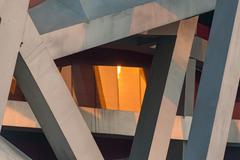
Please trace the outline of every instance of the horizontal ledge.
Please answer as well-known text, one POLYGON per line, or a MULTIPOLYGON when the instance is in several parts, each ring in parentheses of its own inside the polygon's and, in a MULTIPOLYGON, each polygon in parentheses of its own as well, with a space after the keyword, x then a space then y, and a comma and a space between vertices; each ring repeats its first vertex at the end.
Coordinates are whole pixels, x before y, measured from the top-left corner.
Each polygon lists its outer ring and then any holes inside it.
MULTIPOLYGON (((120 135, 129 136, 134 136, 139 115, 140 113, 123 111, 113 110, 98 109, 94 108, 80 107, 80 110, 88 126, 93 133, 106 134, 120 135)), ((4 117, 3 125, 8 126, 21 127, 36 128, 40 128, 40 127, 27 102, 13 101, 9 101, 5 112, 4 117)), ((171 137, 171 139, 180 140, 188 140, 188 137, 191 125, 192 117, 186 116, 187 117, 180 116, 176 116, 174 125, 171 137)), ((228 143, 240 143, 240 120, 232 120, 229 134, 228 143)))

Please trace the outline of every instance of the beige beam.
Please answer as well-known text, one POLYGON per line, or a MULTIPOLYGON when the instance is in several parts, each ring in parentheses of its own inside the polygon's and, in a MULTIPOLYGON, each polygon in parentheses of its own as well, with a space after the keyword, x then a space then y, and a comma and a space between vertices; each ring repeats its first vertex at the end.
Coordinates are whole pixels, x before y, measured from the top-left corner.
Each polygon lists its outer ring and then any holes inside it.
POLYGON ((152 70, 147 89, 145 95, 143 103, 139 121, 134 140, 131 154, 129 159, 158 159, 165 160, 167 155, 172 129, 177 110, 178 104, 180 97, 187 67, 190 54, 196 30, 198 18, 196 17, 181 21, 179 27, 176 41, 172 56, 169 60, 163 56, 165 54, 170 54, 168 53, 159 53, 159 58, 157 62, 157 56, 155 55, 152 66, 152 70), (168 68, 163 66, 168 64, 168 60, 171 67, 168 68), (153 90, 161 90, 158 92, 153 90), (157 114, 152 114, 153 111, 157 114), (163 83, 165 80, 165 84, 163 83))
POLYGON ((18 56, 15 74, 16 79, 23 93, 30 105, 36 117, 57 157, 59 160, 74 159, 94 160, 103 158, 87 126, 63 80, 53 60, 44 44, 42 42, 37 31, 30 18, 28 17, 27 25, 24 36, 23 41, 24 44, 20 51, 21 55, 18 56))
MULTIPOLYGON (((29 0, 21 0, 23 1, 15 0, 0 0, 0 47, 1 51, 0 58, 0 73, 1 71, 0 88, 0 126, 2 126, 5 107, 6 106, 9 93, 14 70, 18 53, 22 39, 26 20, 27 16, 27 12, 29 0)), ((7 140, 0 136, 0 154, 1 160, 31 160, 27 156, 7 141, 7 140)))
POLYGON ((0 119, 2 123, 4 109, 7 102, 8 97, 11 83, 15 66, 17 57, 22 39, 27 15, 28 3, 30 2, 27 0, 20 1, 16 0, 0 0, 0 47, 1 51, 0 58, 0 70, 1 74, 0 85, 0 119))
POLYGON ((56 59, 91 48, 101 45, 133 35, 158 27, 166 25, 198 14, 204 12, 214 9, 216 1, 214 0, 204 2, 200 1, 191 1, 180 1, 173 4, 169 4, 164 6, 162 2, 152 2, 137 6, 130 9, 124 10, 115 14, 106 15, 106 16, 91 20, 87 23, 83 23, 75 25, 45 34, 41 36, 50 51, 53 58, 56 59), (186 10, 180 10, 173 8, 179 8, 183 9, 182 7, 186 8, 189 11, 184 14, 186 10), (181 14, 176 14, 178 10, 180 13, 181 14), (187 5, 183 3, 189 3, 187 5), (174 10, 177 10, 175 13, 174 10), (98 30, 101 28, 101 31, 98 30), (191 7, 187 6, 190 5, 191 7))

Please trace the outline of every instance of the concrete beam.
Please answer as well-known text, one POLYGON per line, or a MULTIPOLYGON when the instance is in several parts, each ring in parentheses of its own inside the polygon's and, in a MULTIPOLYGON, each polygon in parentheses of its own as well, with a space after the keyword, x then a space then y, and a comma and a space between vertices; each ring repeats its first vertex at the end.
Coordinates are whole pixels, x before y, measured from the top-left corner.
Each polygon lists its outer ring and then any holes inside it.
MULTIPOLYGON (((137 124, 139 117, 139 112, 133 112, 113 110, 108 110, 97 108, 79 107, 80 111, 88 126, 91 132, 101 134, 121 135, 126 136, 134 136, 136 129, 137 124)), ((8 102, 4 116, 3 126, 8 126, 21 127, 34 128, 41 128, 30 107, 27 102, 13 101, 8 101, 8 102)), ((176 116, 175 118, 173 127, 171 135, 171 139, 178 140, 183 140, 187 142, 191 126, 192 118, 191 116, 176 116)), ((228 143, 240 144, 240 131, 239 133, 240 125, 240 120, 231 120, 231 126, 228 139, 228 143)))
MULTIPOLYGON (((41 34, 50 32, 59 29, 82 23, 81 26, 89 33, 94 32, 91 34, 95 35, 94 39, 97 37, 95 32, 97 28, 101 28, 102 33, 97 35, 105 34, 106 37, 101 38, 107 39, 113 36, 115 37, 122 36, 126 34, 128 35, 132 33, 131 31, 143 32, 151 28, 155 28, 161 25, 152 25, 157 23, 162 25, 203 13, 214 9, 215 7, 216 0, 184 0, 172 2, 173 1, 159 0, 133 0, 129 1, 115 0, 114 1, 108 0, 48 0, 35 7, 30 9, 30 14, 39 31, 41 34), (112 31, 108 28, 112 28, 112 31), (109 33, 110 30, 113 33, 109 33), (178 19, 173 19, 175 17, 178 19)), ((81 33, 78 34, 82 36, 81 33)))
POLYGON ((179 100, 184 80, 188 62, 196 30, 198 18, 196 17, 181 21, 179 27, 176 41, 175 46, 173 52, 171 49, 166 52, 164 52, 160 46, 158 48, 160 53, 156 54, 154 57, 152 65, 152 70, 142 106, 140 117, 138 125, 133 144, 132 151, 130 155, 130 159, 166 159, 169 144, 173 125, 177 110, 179 100))
POLYGON ((208 44, 208 41, 205 40, 201 38, 197 37, 196 36, 193 44, 191 57, 199 61, 204 62, 205 60, 206 52, 208 44))
POLYGON ((28 5, 29 1, 28 0, 24 0, 20 2, 16 0, 9 1, 7 0, 0 0, 0 46, 1 50, 0 59, 0 70, 1 74, 0 87, 1 88, 0 93, 0 120, 2 124, 2 122, 4 109, 7 102, 8 97, 11 83, 15 66, 18 52, 19 52, 20 46, 22 40, 27 14, 28 5))
POLYGON ((238 44, 240 43, 240 5, 238 0, 227 1, 225 0, 218 0, 213 21, 207 52, 203 69, 195 108, 191 130, 185 156, 185 160, 200 160, 205 159, 209 160, 218 159, 223 159, 227 142, 228 135, 231 122, 232 116, 240 75, 239 61, 240 57, 240 48, 238 44), (225 27, 218 27, 222 25, 225 27))
POLYGON ((196 60, 190 58, 188 64, 185 80, 185 94, 184 99, 185 97, 184 104, 184 116, 192 116, 193 114, 194 107, 195 95, 195 84, 196 68, 196 60))
POLYGON ((43 130, 54 152, 59 160, 74 159, 83 159, 90 160, 103 159, 103 158, 81 114, 78 109, 61 76, 48 51, 42 42, 37 31, 29 16, 23 40, 24 44, 20 51, 21 54, 18 56, 15 73, 15 77, 24 95, 29 103, 43 130))
MULTIPOLYGON (((0 129, 2 126, 4 113, 7 102, 8 97, 11 83, 16 62, 17 57, 22 39, 26 20, 27 16, 27 12, 29 0, 17 1, 19 0, 0 0, 0 46, 1 50, 0 59, 0 70, 1 74, 0 87, 1 88, 0 93, 0 129)), ((0 136, 0 156, 2 160, 31 160, 28 157, 7 141, 7 140, 0 136)))
POLYGON ((7 141, 4 137, 0 136, 0 154, 1 160, 32 160, 24 154, 24 153, 19 150, 14 146, 7 141))
MULTIPOLYGON (((117 40, 161 26, 174 22, 202 13, 215 9, 216 0, 188 0, 176 1, 174 4, 170 1, 160 0, 158 1, 149 3, 142 5, 113 14, 108 15, 91 20, 87 23, 83 23, 75 25, 45 34, 41 36, 50 52, 52 57, 55 59, 59 58, 104 44, 117 40), (101 28, 101 31, 98 29, 101 28)), ((47 23, 41 21, 41 25, 47 26, 47 23)), ((50 17, 47 14, 46 17, 50 17)))

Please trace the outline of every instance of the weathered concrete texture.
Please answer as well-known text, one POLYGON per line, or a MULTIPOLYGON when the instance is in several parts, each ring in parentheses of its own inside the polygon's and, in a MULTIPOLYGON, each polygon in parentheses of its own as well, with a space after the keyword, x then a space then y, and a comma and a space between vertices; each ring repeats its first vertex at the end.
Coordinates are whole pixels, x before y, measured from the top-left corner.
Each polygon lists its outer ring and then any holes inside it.
MULTIPOLYGON (((158 2, 152 2, 137 6, 133 8, 125 10, 112 15, 107 15, 91 20, 87 23, 83 23, 48 33, 42 35, 42 37, 51 52, 52 57, 57 58, 63 57, 67 55, 98 46, 104 44, 139 33, 161 26, 202 13, 214 9, 216 1, 214 0, 199 0, 191 1, 193 0, 177 1, 175 2, 162 0, 158 2), (102 30, 99 33, 99 28, 102 30)), ((48 26, 44 21, 38 20, 41 21, 41 25, 48 26)), ((62 18, 60 22, 65 22, 62 18)), ((99 12, 96 10, 96 14, 99 12)), ((48 18, 48 15, 44 16, 48 18)))
POLYGON ((16 0, 0 0, 0 19, 1 17, 0 26, 0 46, 1 50, 0 59, 0 74, 1 72, 0 86, 1 90, 0 91, 0 120, 2 124, 2 122, 4 109, 7 102, 8 97, 11 83, 14 70, 17 57, 22 39, 24 29, 27 15, 28 3, 30 2, 27 0, 20 1, 16 0))
MULTIPOLYGON (((45 0, 44 2, 35 7, 30 9, 29 12, 34 23, 38 29, 39 33, 46 33, 55 30, 73 25, 87 21, 87 18, 84 13, 83 9, 81 9, 81 6, 79 2, 75 4, 70 7, 66 4, 62 3, 58 0, 45 0), (75 9, 77 8, 78 10, 75 9)), ((70 3, 70 0, 65 1, 70 3)))
POLYGON ((200 160, 204 159, 211 160, 219 160, 223 159, 229 131, 235 101, 240 75, 239 61, 240 57, 240 49, 239 45, 240 41, 240 5, 238 0, 227 1, 225 0, 219 0, 216 8, 207 51, 197 98, 195 110, 189 139, 185 156, 185 160, 200 160))
POLYGON ((18 83, 39 122, 46 136, 56 155, 59 160, 74 159, 99 160, 103 159, 101 154, 85 122, 65 84, 57 68, 44 45, 41 41, 38 33, 30 18, 29 17, 28 22, 25 32, 23 41, 24 45, 21 49, 18 58, 15 72, 15 76, 18 83))
POLYGON ((0 156, 1 160, 32 160, 29 158, 23 153, 11 144, 4 138, 1 135, 0 138, 0 156))
POLYGON ((198 17, 193 18, 181 21, 179 27, 175 46, 173 51, 169 50, 167 53, 162 52, 165 45, 158 48, 160 53, 156 54, 153 61, 151 74, 145 95, 143 103, 139 121, 135 136, 131 154, 129 159, 162 159, 162 160, 166 159, 169 144, 173 125, 177 110, 178 103, 182 89, 183 83, 188 62, 195 34, 197 23, 198 17), (164 57, 167 55, 169 57, 164 57))
MULTIPOLYGON (((109 14, 114 14, 118 12, 120 12, 127 9, 132 8, 136 6, 148 3, 153 1, 155 0, 133 0, 129 1, 117 0, 114 1, 110 0, 81 0, 80 1, 83 7, 83 9, 89 20, 92 20, 100 17, 105 16, 109 14)), ((79 0, 75 0, 75 1, 79 1, 79 0)), ((61 0, 63 1, 65 0, 61 0)))
MULTIPOLYGON (((161 13, 162 16, 156 21, 165 21, 170 18, 169 15, 166 15, 167 12, 172 15, 176 15, 179 19, 179 20, 212 10, 215 8, 216 0, 185 0, 177 1, 155 0, 133 0, 129 1, 123 0, 69 0, 45 0, 47 1, 34 8, 30 9, 30 13, 40 33, 44 33, 48 32, 78 23, 96 23, 92 20, 99 19, 105 20, 107 16, 111 19, 129 17, 129 20, 127 24, 122 23, 118 29, 123 28, 129 27, 132 22, 131 18, 140 7, 142 10, 152 3, 156 4, 160 10, 156 12, 149 12, 149 10, 145 11, 145 14, 141 15, 143 17, 138 17, 138 19, 145 18, 147 17, 151 19, 155 17, 153 13, 161 13)), ((106 24, 106 21, 102 22, 106 24)), ((147 25, 146 21, 144 25, 147 25)), ((98 25, 99 28, 103 28, 98 25)))
MULTIPOLYGON (((23 33, 27 16, 27 12, 29 0, 17 1, 19 0, 0 0, 0 46, 1 50, 0 59, 0 69, 1 73, 0 86, 1 90, 0 91, 0 115, 1 127, 2 125, 3 117, 5 108, 7 101, 11 83, 16 61, 23 35, 23 33)), ((0 160, 30 160, 28 157, 12 145, 6 140, 0 136, 0 160)))
MULTIPOLYGON (((95 133, 104 134, 122 135, 129 136, 134 136, 137 124, 139 117, 139 113, 135 112, 120 111, 114 110, 97 109, 84 107, 80 107, 80 110, 91 132, 95 133)), ((33 128, 40 128, 40 126, 37 121, 37 120, 33 114, 29 105, 27 102, 13 101, 9 101, 7 105, 4 117, 3 125, 9 126, 33 128)), ((172 130, 171 139, 180 140, 188 140, 191 125, 192 117, 188 116, 182 117, 184 116, 176 116, 175 118, 174 125, 172 130)), ((235 144, 240 143, 240 134, 239 130, 240 122, 239 120, 232 120, 228 139, 228 143, 233 143, 235 144)))
POLYGON ((189 59, 195 34, 198 18, 192 18, 192 19, 181 21, 178 32, 175 47, 173 54, 172 60, 169 71, 164 92, 163 98, 161 102, 160 109, 152 143, 152 145, 149 156, 149 159, 160 159, 165 160, 167 156, 171 133, 174 122, 181 93, 187 67, 189 59), (158 152, 158 148, 162 148, 162 151, 158 152))

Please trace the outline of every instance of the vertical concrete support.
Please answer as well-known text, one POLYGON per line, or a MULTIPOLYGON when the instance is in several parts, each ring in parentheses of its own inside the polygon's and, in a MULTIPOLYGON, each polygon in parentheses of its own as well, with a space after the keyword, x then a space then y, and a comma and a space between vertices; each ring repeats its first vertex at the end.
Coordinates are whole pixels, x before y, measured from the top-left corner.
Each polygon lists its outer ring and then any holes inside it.
POLYGON ((130 157, 131 160, 142 159, 140 160, 145 160, 149 159, 154 160, 165 160, 167 155, 171 134, 172 129, 177 110, 178 103, 180 96, 187 66, 195 34, 198 17, 193 18, 181 21, 178 31, 177 36, 175 47, 173 45, 165 44, 160 43, 159 48, 161 53, 155 55, 152 66, 152 69, 149 81, 145 95, 139 120, 133 144, 132 151, 130 157))
POLYGON ((0 71, 1 75, 0 82, 0 116, 1 126, 2 124, 4 109, 6 105, 7 101, 14 70, 16 61, 23 35, 27 14, 28 5, 29 1, 27 0, 21 0, 23 1, 15 0, 0 0, 0 47, 1 51, 0 58, 0 71))
POLYGON ((187 147, 185 160, 219 160, 223 159, 225 151, 231 120, 240 74, 239 62, 240 58, 240 29, 240 9, 239 0, 233 0, 229 1, 225 0, 218 0, 216 8, 208 46, 207 53, 203 70, 197 98, 195 110, 187 147), (223 27, 219 26, 223 25, 223 27))
POLYGON ((46 136, 56 155, 59 160, 83 160, 101 160, 103 158, 81 114, 65 84, 57 68, 44 45, 39 38, 39 36, 30 18, 29 18, 26 25, 25 35, 23 40, 24 44, 20 51, 21 55, 19 55, 16 66, 15 75, 20 87, 23 92, 42 128, 44 133, 46 136))
MULTIPOLYGON (((192 116, 193 114, 194 107, 195 95, 195 85, 196 67, 196 60, 191 58, 190 58, 188 63, 187 72, 186 70, 185 85, 184 108, 184 116, 192 116)), ((184 154, 186 149, 187 143, 187 141, 183 141, 183 160, 184 158, 184 154)), ((193 55, 193 51, 194 53, 193 49, 191 55, 193 55)), ((194 42, 195 44, 195 41, 194 42)))
POLYGON ((195 84, 196 68, 196 60, 190 58, 188 64, 186 75, 185 82, 185 92, 184 109, 184 116, 192 116, 193 114, 194 102, 195 88, 195 84))

